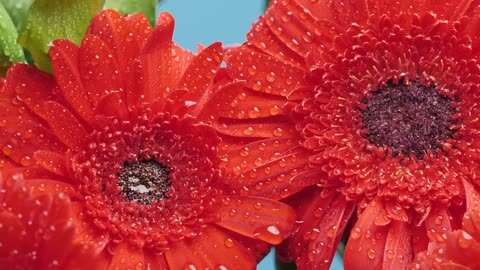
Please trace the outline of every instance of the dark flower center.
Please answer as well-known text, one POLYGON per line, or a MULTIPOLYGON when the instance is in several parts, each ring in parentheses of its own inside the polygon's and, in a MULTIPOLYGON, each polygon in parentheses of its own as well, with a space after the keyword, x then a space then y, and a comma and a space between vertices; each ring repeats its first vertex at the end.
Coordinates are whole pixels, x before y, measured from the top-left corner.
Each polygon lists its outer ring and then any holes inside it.
POLYGON ((447 97, 442 95, 432 86, 427 87, 422 85, 415 81, 410 81, 408 85, 401 82, 397 85, 390 82, 385 87, 373 92, 371 98, 363 100, 366 107, 362 112, 363 116, 363 126, 367 131, 366 138, 373 144, 380 146, 386 145, 392 149, 394 155, 401 153, 406 156, 413 154, 421 160, 429 149, 433 151, 440 148, 442 143, 453 135, 454 131, 449 128, 453 123, 452 116, 456 110, 449 104, 453 101, 447 97))
POLYGON ((144 160, 132 162, 125 162, 122 171, 117 174, 119 180, 119 184, 122 188, 121 194, 125 195, 126 199, 133 202, 149 205, 153 202, 164 199, 171 186, 169 179, 169 170, 166 166, 152 159, 150 160, 144 160))

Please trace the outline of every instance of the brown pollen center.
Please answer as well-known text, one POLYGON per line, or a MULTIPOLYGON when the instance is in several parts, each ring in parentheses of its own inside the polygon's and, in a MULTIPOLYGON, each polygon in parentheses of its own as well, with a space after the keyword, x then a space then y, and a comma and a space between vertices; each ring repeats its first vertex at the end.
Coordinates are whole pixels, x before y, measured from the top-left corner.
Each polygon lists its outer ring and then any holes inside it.
POLYGON ((124 195, 128 201, 148 205, 155 201, 159 201, 165 198, 168 191, 170 190, 171 184, 169 180, 169 170, 166 166, 152 159, 150 160, 143 160, 132 162, 124 162, 122 171, 117 174, 118 179, 118 183, 122 190, 120 194, 124 195))
POLYGON ((389 81, 385 87, 373 92, 371 98, 366 99, 362 102, 367 106, 362 112, 363 116, 363 127, 368 131, 364 136, 371 143, 381 147, 385 145, 392 149, 395 156, 401 153, 406 156, 413 154, 418 158, 422 159, 428 150, 433 150, 440 149, 443 142, 452 137, 454 131, 449 127, 453 124, 452 117, 457 110, 449 104, 453 101, 449 98, 440 94, 435 88, 435 86, 424 86, 415 81, 411 81, 406 86, 402 81, 396 85, 389 81))

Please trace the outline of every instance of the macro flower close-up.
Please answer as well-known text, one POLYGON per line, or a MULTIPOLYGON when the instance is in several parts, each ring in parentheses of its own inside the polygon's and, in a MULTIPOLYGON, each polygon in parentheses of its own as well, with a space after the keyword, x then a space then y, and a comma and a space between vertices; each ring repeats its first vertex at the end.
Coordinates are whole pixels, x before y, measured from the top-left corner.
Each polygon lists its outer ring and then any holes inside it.
POLYGON ((466 185, 466 203, 469 210, 463 217, 461 229, 448 232, 430 242, 428 246, 428 250, 417 254, 410 269, 432 269, 436 270, 447 269, 480 269, 480 263, 478 259, 480 255, 480 198, 477 193, 469 192, 471 187, 466 185))
POLYGON ((95 258, 100 261, 99 267, 93 267, 87 259, 81 269, 254 269, 258 261, 268 252, 271 244, 278 244, 292 233, 296 218, 294 210, 286 204, 272 199, 234 193, 226 182, 219 165, 221 156, 217 154, 220 139, 209 123, 213 118, 215 106, 209 106, 209 99, 220 90, 235 91, 244 85, 239 82, 232 82, 220 71, 224 53, 221 43, 217 42, 207 47, 199 46, 197 55, 181 48, 172 41, 174 19, 169 13, 164 12, 159 15, 157 25, 152 29, 147 19, 141 14, 123 16, 112 10, 105 10, 94 17, 79 46, 66 39, 58 39, 52 42, 49 53, 54 76, 26 64, 14 64, 7 72, 0 96, 2 103, 0 117, 1 148, 3 153, 0 159, 2 169, 11 173, 22 173, 27 186, 36 194, 63 194, 71 200, 65 207, 72 212, 71 222, 75 229, 73 242, 93 247, 95 258))
POLYGON ((427 250, 429 243, 460 229, 464 214, 470 212, 476 203, 467 203, 467 196, 479 196, 478 164, 480 157, 479 133, 480 75, 480 46, 478 33, 480 18, 478 1, 380 1, 274 0, 247 35, 247 42, 230 50, 227 56, 227 74, 234 79, 245 83, 246 87, 237 91, 221 91, 213 98, 218 107, 216 128, 224 137, 221 147, 228 179, 236 186, 236 194, 255 194, 285 201, 297 210, 299 227, 276 251, 283 261, 295 261, 298 269, 328 269, 340 241, 346 242, 344 257, 344 269, 409 269, 415 255, 427 250))
POLYGON ((74 227, 71 221, 72 213, 69 199, 64 193, 50 194, 35 194, 23 179, 21 173, 10 171, 14 174, 9 176, 8 171, 3 171, 0 175, 0 261, 1 269, 12 270, 64 269, 69 270, 76 270, 83 269, 81 263, 88 260, 90 266, 95 270, 100 261, 96 257, 92 246, 74 242, 74 227))

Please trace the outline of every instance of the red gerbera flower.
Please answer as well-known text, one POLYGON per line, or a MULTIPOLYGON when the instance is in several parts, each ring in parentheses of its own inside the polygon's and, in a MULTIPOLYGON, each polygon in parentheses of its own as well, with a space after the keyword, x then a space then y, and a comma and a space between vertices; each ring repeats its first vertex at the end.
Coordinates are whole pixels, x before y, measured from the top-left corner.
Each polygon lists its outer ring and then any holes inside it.
POLYGON ((114 269, 254 269, 256 264, 255 244, 265 248, 260 240, 276 245, 289 235, 295 219, 294 211, 282 203, 264 198, 245 196, 231 196, 222 181, 217 152, 218 137, 213 129, 206 124, 212 114, 206 104, 210 96, 220 89, 235 89, 242 86, 225 82, 214 83, 214 78, 221 65, 223 50, 220 43, 216 43, 204 49, 196 56, 172 43, 174 23, 172 16, 163 12, 155 29, 151 29, 145 17, 141 15, 123 17, 112 11, 105 11, 94 18, 80 47, 66 40, 55 40, 50 52, 54 73, 53 77, 27 65, 16 65, 9 70, 6 80, 6 89, 1 93, 2 107, 1 120, 2 166, 25 171, 25 178, 40 191, 57 193, 59 189, 72 196, 73 221, 77 227, 76 241, 93 244, 99 256, 114 269))
POLYGON ((72 212, 70 208, 70 202, 64 193, 34 195, 24 182, 21 174, 8 175, 8 171, 1 171, 0 176, 0 268, 7 270, 26 270, 63 269, 82 269, 80 262, 88 261, 92 269, 96 269, 98 261, 94 256, 93 249, 87 245, 73 242, 74 236, 74 227, 71 221, 72 212))
POLYGON ((247 88, 217 95, 219 123, 217 129, 231 139, 224 147, 229 177, 239 184, 237 192, 285 198, 297 209, 301 225, 279 251, 284 260, 295 260, 300 269, 327 269, 349 220, 352 224, 344 259, 346 269, 406 269, 415 254, 427 249, 427 243, 443 233, 458 228, 466 209, 464 183, 472 184, 471 192, 479 193, 478 168, 480 156, 478 124, 480 68, 479 19, 475 1, 451 1, 447 3, 435 1, 336 1, 285 0, 274 1, 248 34, 246 43, 230 53, 226 69, 233 78, 246 81, 247 88), (355 208, 358 218, 355 223, 355 208))
POLYGON ((437 270, 446 269, 460 269, 469 270, 480 269, 480 262, 478 259, 480 255, 480 199, 477 192, 472 191, 472 185, 465 183, 466 193, 466 203, 469 210, 463 217, 462 229, 451 232, 446 232, 428 244, 428 251, 417 254, 411 267, 412 270, 421 269, 433 269, 437 270))

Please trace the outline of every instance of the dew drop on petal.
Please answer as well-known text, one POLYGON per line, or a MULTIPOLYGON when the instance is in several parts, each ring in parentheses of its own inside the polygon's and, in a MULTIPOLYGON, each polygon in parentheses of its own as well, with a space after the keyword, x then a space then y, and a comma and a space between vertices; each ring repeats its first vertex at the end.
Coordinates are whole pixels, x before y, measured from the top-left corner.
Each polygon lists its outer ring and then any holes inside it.
POLYGON ((229 213, 229 215, 233 217, 234 216, 236 216, 237 212, 235 209, 231 209, 229 213))
POLYGON ((255 106, 250 110, 249 110, 248 114, 250 118, 256 118, 260 116, 260 111, 258 107, 256 106, 255 106))
POLYGON ((184 270, 197 270, 197 268, 194 264, 190 263, 187 263, 184 268, 184 270))
POLYGON ((249 127, 243 130, 243 134, 249 136, 253 135, 255 132, 254 128, 253 127, 249 127))
POLYGON ((275 128, 272 132, 273 135, 279 137, 283 135, 283 129, 279 127, 277 128, 275 128))
POLYGON ((392 250, 387 250, 386 253, 387 258, 389 259, 393 259, 394 255, 394 251, 392 250))
POLYGON ((28 166, 32 165, 33 161, 31 157, 29 156, 26 156, 22 157, 20 161, 21 165, 26 166, 28 166))
POLYGON ((350 237, 352 237, 354 239, 358 239, 361 235, 361 228, 359 227, 355 227, 352 231, 350 237))
POLYGON ((231 204, 231 199, 227 197, 225 198, 223 198, 223 204, 227 206, 231 204))
POLYGON ((43 192, 46 190, 45 184, 41 183, 43 184, 41 184, 37 187, 38 191, 43 192))
POLYGON ((271 83, 275 81, 275 77, 276 75, 273 71, 271 72, 266 74, 266 80, 271 83))
POLYGON ((259 239, 261 239, 267 242, 272 243, 280 243, 282 239, 279 229, 274 225, 270 225, 268 226, 259 228, 255 230, 253 236, 259 239))
POLYGON ((13 147, 12 145, 8 144, 6 145, 2 148, 2 151, 5 156, 6 155, 10 155, 12 153, 13 147))
POLYGON ((257 203, 254 203, 254 207, 258 210, 262 209, 263 208, 263 204, 259 202, 255 202, 257 203))
POLYGON ((373 260, 374 258, 375 260, 376 254, 376 253, 374 249, 369 249, 367 252, 367 256, 368 258, 373 260))
POLYGON ((253 76, 257 73, 256 68, 256 66, 254 65, 248 68, 248 73, 253 76))
POLYGON ((280 113, 280 107, 277 105, 273 105, 270 109, 269 111, 272 116, 276 115, 280 113))
POLYGON ((472 246, 473 242, 474 242, 473 238, 469 233, 465 231, 461 231, 458 235, 457 239, 459 247, 466 249, 472 246))
POLYGON ((228 238, 224 241, 224 245, 229 248, 232 248, 234 245, 234 243, 232 239, 228 238))

